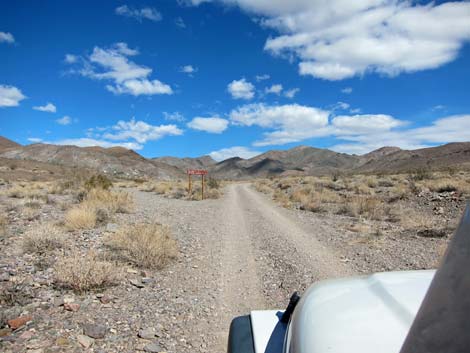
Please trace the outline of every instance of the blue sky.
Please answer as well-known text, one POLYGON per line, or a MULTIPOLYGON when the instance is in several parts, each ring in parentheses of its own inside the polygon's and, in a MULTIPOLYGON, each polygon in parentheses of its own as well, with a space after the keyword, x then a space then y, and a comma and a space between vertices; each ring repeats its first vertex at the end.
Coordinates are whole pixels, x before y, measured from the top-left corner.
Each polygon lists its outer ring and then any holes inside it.
POLYGON ((388 144, 411 149, 458 141, 470 141, 470 104, 468 84, 470 80, 470 2, 410 2, 379 0, 291 0, 149 1, 5 1, 0 4, 0 134, 23 144, 37 142, 63 144, 114 146, 120 145, 132 148, 147 157, 164 156, 196 156, 208 154, 219 160, 237 155, 247 158, 270 149, 287 149, 301 144, 360 154, 388 144))

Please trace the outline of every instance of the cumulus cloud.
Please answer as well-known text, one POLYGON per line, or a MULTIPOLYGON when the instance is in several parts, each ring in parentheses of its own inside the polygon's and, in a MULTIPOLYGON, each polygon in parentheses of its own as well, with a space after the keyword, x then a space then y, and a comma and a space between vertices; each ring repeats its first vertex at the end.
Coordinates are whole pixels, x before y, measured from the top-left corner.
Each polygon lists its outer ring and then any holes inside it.
POLYGON ((233 146, 235 147, 225 148, 208 153, 214 160, 218 161, 222 161, 228 159, 228 158, 239 157, 244 159, 248 159, 260 154, 261 152, 245 147, 239 146, 233 146))
POLYGON ((109 140, 117 141, 121 140, 123 141, 132 139, 141 144, 145 143, 148 141, 153 141, 158 140, 166 136, 174 136, 181 135, 183 131, 173 124, 155 126, 142 121, 136 121, 134 118, 129 121, 118 121, 118 123, 112 127, 113 132, 108 132, 102 135, 102 138, 109 140))
POLYGON ((66 54, 64 59, 64 63, 65 62, 69 64, 73 64, 78 62, 79 58, 78 56, 71 54, 66 54))
POLYGON ((133 8, 126 5, 123 5, 116 8, 115 11, 116 14, 119 15, 132 18, 140 22, 145 19, 150 20, 156 22, 161 21, 162 17, 161 13, 154 8, 149 7, 137 8, 133 8))
POLYGON ((176 26, 183 29, 186 28, 186 25, 184 21, 181 17, 177 17, 174 21, 176 26))
POLYGON ((268 87, 265 88, 265 93, 270 94, 270 93, 273 94, 280 95, 283 89, 283 86, 280 84, 273 84, 272 86, 268 87))
POLYGON ((40 111, 45 112, 55 113, 57 110, 55 105, 49 102, 45 105, 41 106, 33 106, 33 109, 36 110, 40 111))
POLYGON ((228 120, 221 118, 217 116, 211 117, 196 117, 190 121, 187 125, 190 128, 196 130, 219 134, 226 130, 228 126, 229 122, 228 120))
POLYGON ((10 33, 8 32, 0 32, 0 43, 2 43, 2 42, 11 44, 15 42, 14 36, 10 33))
MULTIPOLYGON (((405 72, 413 72, 437 68, 454 60, 465 43, 470 40, 470 1, 421 4, 416 1, 392 0, 366 0, 360 1, 338 0, 307 0, 277 1, 255 0, 218 0, 229 5, 235 4, 247 11, 261 16, 260 25, 279 31, 278 36, 268 38, 265 44, 265 50, 275 55, 285 56, 290 59, 296 58, 299 62, 299 73, 327 80, 340 80, 374 72, 385 75, 392 76, 405 72)), ((187 0, 194 5, 198 5, 202 0, 187 0)))
POLYGON ((243 78, 239 80, 234 80, 230 83, 228 84, 227 89, 228 91, 234 99, 243 99, 248 100, 253 98, 254 96, 254 85, 246 80, 247 79, 243 78))
POLYGON ((3 107, 14 107, 19 105, 19 102, 26 98, 26 97, 21 91, 21 90, 16 87, 8 85, 0 85, 0 108, 3 107))
POLYGON ((328 127, 328 120, 329 112, 321 109, 312 107, 295 104, 272 106, 261 104, 248 104, 231 111, 230 118, 234 124, 246 126, 257 126, 274 131, 264 133, 264 139, 254 143, 255 146, 280 145, 303 140, 318 135, 325 134, 324 130, 328 127))
POLYGON ((255 78, 257 82, 258 82, 270 79, 270 75, 266 74, 262 74, 264 75, 256 75, 255 78))
POLYGON ((73 122, 72 121, 71 117, 70 117, 66 115, 67 116, 65 116, 61 118, 56 120, 57 123, 61 125, 69 125, 73 122))
POLYGON ((284 96, 288 98, 292 98, 291 99, 295 97, 295 95, 301 90, 298 88, 293 88, 288 90, 287 89, 284 93, 284 96))
POLYGON ((338 137, 347 143, 340 143, 331 147, 334 151, 361 154, 366 153, 384 146, 397 146, 404 149, 413 149, 429 147, 437 144, 453 142, 463 142, 470 141, 470 115, 457 115, 437 119, 430 124, 426 126, 404 129, 392 129, 397 126, 404 126, 403 122, 398 123, 382 121, 382 130, 368 128, 364 126, 356 126, 356 135, 351 130, 346 134, 343 128, 343 134, 338 137), (390 126, 387 130, 386 126, 390 126))
POLYGON ((115 147, 123 147, 128 149, 137 150, 141 150, 143 147, 143 145, 133 142, 111 142, 109 141, 90 138, 75 138, 71 139, 65 139, 57 141, 46 142, 50 144, 61 145, 71 145, 81 147, 92 147, 97 146, 106 148, 115 147))
POLYGON ((184 116, 179 112, 175 112, 169 113, 167 112, 163 112, 164 119, 170 121, 182 122, 186 120, 184 116))
POLYGON ((186 65, 181 67, 180 67, 179 71, 183 73, 185 73, 189 75, 190 76, 192 76, 192 74, 198 71, 198 68, 196 68, 191 65, 186 65))
POLYGON ((128 47, 127 43, 119 42, 108 48, 95 47, 90 55, 83 58, 83 67, 78 70, 78 73, 83 76, 98 80, 111 81, 112 84, 106 84, 106 89, 115 94, 128 94, 136 96, 143 95, 173 94, 172 88, 168 85, 156 79, 151 79, 147 78, 152 74, 152 69, 129 60, 129 57, 137 56, 140 51, 128 47))
POLYGON ((351 87, 346 87, 342 89, 341 92, 345 94, 351 94, 353 90, 351 87))

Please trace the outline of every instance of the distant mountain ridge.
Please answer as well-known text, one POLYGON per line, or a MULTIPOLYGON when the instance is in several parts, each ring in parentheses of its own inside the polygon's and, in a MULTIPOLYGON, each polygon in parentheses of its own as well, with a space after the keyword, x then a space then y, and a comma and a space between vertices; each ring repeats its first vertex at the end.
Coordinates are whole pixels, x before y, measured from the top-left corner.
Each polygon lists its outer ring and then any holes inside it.
POLYGON ((249 159, 235 157, 219 162, 214 161, 209 155, 196 158, 159 157, 148 159, 133 151, 122 147, 105 148, 96 146, 89 147, 66 146, 43 144, 34 144, 23 146, 0 136, 0 158, 7 160, 27 160, 63 166, 91 170, 117 177, 130 178, 180 179, 185 178, 187 169, 207 169, 211 176, 222 179, 245 179, 274 176, 311 175, 323 175, 337 172, 384 173, 405 172, 419 168, 437 169, 457 166, 470 169, 470 142, 451 143, 435 147, 413 150, 403 150, 397 147, 383 147, 361 156, 353 155, 307 146, 299 146, 286 150, 272 150, 249 159))

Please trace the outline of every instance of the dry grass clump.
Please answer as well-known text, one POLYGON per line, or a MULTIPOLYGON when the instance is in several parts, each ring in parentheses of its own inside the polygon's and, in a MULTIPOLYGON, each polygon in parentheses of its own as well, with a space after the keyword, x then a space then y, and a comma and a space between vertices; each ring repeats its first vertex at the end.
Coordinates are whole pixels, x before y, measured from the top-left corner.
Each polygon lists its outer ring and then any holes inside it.
POLYGON ((221 192, 217 189, 213 188, 209 188, 204 194, 204 198, 207 199, 216 199, 220 198, 221 194, 221 192))
POLYGON ((81 204, 68 210, 65 215, 64 226, 69 230, 87 229, 91 229, 96 226, 98 217, 96 208, 87 204, 81 204))
POLYGON ((99 223, 104 223, 115 213, 127 213, 132 211, 134 206, 133 200, 130 194, 123 192, 114 192, 98 188, 100 189, 92 189, 87 193, 83 200, 79 205, 72 208, 67 211, 65 217, 65 227, 70 230, 85 229, 92 229, 99 223))
POLYGON ((102 189, 91 189, 87 194, 85 198, 84 202, 95 208, 102 208, 107 210, 112 213, 128 213, 133 211, 134 207, 134 202, 131 195, 125 192, 115 192, 109 191, 102 189))
POLYGON ((77 292, 82 292, 95 289, 99 289, 116 284, 120 278, 120 274, 113 263, 99 259, 97 254, 91 251, 85 254, 81 254, 74 250, 72 253, 62 255, 57 261, 54 267, 54 279, 57 286, 73 290, 77 292))
POLYGON ((255 189, 259 192, 266 194, 270 194, 272 191, 272 190, 268 185, 267 181, 263 180, 261 181, 259 181, 254 184, 255 189))
POLYGON ((288 194, 278 189, 274 192, 273 197, 273 199, 280 203, 282 207, 289 208, 292 206, 292 203, 288 194))
POLYGON ((428 181, 424 184, 430 191, 439 193, 448 192, 458 191, 465 192, 470 190, 469 185, 465 182, 456 178, 455 179, 445 178, 440 179, 428 181))
POLYGON ((376 197, 365 197, 357 196, 351 198, 340 205, 339 209, 337 210, 337 214, 342 214, 354 217, 363 217, 367 219, 377 220, 381 220, 388 212, 388 210, 384 204, 382 200, 376 197))
POLYGON ((124 227, 109 237, 109 245, 115 250, 119 252, 124 259, 140 267, 146 268, 159 269, 163 268, 170 260, 176 257, 177 253, 177 245, 171 234, 169 227, 158 224, 137 224, 124 227))
POLYGON ((23 241, 22 246, 23 251, 27 253, 38 253, 42 254, 61 248, 65 247, 66 243, 66 239, 59 229, 50 223, 46 223, 38 227, 33 228, 28 231, 24 237, 23 241))
POLYGON ((40 199, 44 199, 46 195, 42 193, 40 188, 35 184, 30 184, 22 183, 13 185, 5 192, 8 197, 23 199, 21 198, 40 199))
POLYGON ((325 209, 323 207, 320 199, 315 197, 315 195, 310 194, 308 195, 302 196, 300 199, 300 209, 312 212, 321 212, 325 209))

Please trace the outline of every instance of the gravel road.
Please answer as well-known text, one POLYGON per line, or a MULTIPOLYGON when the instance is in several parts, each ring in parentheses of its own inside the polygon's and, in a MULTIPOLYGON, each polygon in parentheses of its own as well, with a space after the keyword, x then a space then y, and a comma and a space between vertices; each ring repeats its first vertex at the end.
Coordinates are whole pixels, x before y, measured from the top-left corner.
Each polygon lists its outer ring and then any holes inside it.
MULTIPOLYGON (((354 272, 340 261, 337 255, 318 241, 315 234, 322 229, 314 224, 301 224, 286 210, 277 206, 270 200, 252 189, 249 184, 231 184, 226 189, 223 198, 219 200, 206 200, 198 203, 156 198, 154 194, 135 192, 139 211, 128 217, 143 217, 171 225, 174 234, 181 245, 179 262, 164 270, 159 277, 160 286, 151 290, 163 291, 166 287, 166 296, 156 295, 161 301, 151 304, 161 308, 162 320, 158 320, 171 335, 165 343, 166 347, 177 352, 198 350, 202 352, 225 352, 229 325, 232 318, 238 315, 246 314, 253 309, 284 308, 291 293, 296 290, 303 290, 316 280, 350 275, 354 272)), ((153 296, 150 290, 146 295, 153 296)))

